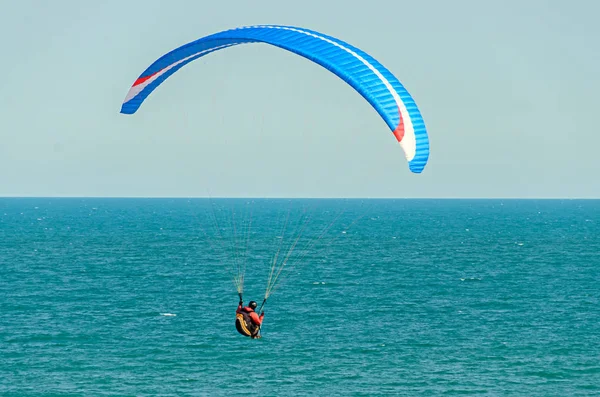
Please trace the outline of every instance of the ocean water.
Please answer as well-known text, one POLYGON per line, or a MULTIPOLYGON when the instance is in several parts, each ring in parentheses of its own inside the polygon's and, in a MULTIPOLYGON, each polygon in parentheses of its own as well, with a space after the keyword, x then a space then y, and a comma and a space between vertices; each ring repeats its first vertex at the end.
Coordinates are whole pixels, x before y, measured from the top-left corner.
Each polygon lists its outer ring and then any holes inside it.
POLYGON ((237 396, 426 396, 449 395, 512 396, 600 396, 600 200, 299 200, 0 198, 0 395, 5 396, 237 396), (262 301, 273 255, 279 252, 278 261, 288 258, 277 287, 266 304, 262 339, 251 340, 236 333, 234 322, 238 295, 232 279, 244 266, 244 300, 262 301))

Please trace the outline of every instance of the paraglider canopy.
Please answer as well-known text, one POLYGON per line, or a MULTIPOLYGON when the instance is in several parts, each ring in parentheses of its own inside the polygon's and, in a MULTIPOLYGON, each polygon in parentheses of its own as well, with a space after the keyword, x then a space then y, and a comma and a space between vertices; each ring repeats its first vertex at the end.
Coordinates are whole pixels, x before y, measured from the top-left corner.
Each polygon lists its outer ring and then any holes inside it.
POLYGON ((336 38, 303 28, 277 25, 259 25, 241 27, 216 33, 186 44, 165 54, 151 65, 136 79, 126 96, 121 108, 121 113, 134 114, 149 94, 171 75, 188 63, 212 52, 245 43, 266 43, 289 51, 304 57, 324 67, 339 77, 351 86, 368 101, 384 120, 403 149, 411 171, 415 173, 421 173, 427 163, 429 155, 429 140, 423 119, 412 97, 395 76, 371 56, 357 48, 336 38))

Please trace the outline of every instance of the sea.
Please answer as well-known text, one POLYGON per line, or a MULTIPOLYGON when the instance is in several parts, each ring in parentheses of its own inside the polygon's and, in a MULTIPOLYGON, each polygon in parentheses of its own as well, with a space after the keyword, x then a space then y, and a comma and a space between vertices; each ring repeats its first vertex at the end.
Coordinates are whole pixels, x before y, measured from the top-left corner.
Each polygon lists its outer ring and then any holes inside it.
POLYGON ((436 199, 240 199, 211 198, 177 199, 99 198, 1 198, 0 203, 0 396, 281 396, 600 396, 600 200, 436 199), (262 305, 269 280, 276 282, 263 308, 265 315, 260 339, 251 339, 236 333, 235 320, 239 286, 245 303, 254 300, 262 305))

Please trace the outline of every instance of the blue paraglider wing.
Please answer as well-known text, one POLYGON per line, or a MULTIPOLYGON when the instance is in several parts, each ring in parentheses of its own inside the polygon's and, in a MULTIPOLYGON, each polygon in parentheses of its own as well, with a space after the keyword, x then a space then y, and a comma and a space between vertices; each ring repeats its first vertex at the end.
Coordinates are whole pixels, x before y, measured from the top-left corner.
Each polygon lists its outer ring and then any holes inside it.
POLYGON ((303 28, 274 25, 261 25, 236 28, 204 37, 180 47, 164 55, 147 68, 133 84, 122 105, 121 112, 125 114, 134 114, 149 94, 167 78, 188 63, 212 52, 240 44, 249 43, 266 43, 289 51, 302 56, 324 67, 344 80, 365 98, 376 110, 385 121, 402 147, 412 172, 419 173, 425 168, 429 155, 429 140, 423 119, 412 97, 396 77, 377 61, 366 53, 336 38, 303 28))

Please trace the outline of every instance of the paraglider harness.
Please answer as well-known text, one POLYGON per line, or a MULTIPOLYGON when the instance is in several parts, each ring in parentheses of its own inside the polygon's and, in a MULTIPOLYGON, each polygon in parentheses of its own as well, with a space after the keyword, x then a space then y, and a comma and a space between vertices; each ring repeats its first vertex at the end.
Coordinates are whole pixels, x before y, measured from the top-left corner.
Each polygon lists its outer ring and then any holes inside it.
MULTIPOLYGON (((260 330, 261 326, 253 322, 250 316, 250 312, 244 306, 238 311, 236 311, 236 328, 239 333, 245 336, 255 338, 259 337, 260 330)), ((266 298, 261 305, 259 312, 260 312, 266 302, 266 298)), ((242 303, 242 296, 243 295, 239 294, 240 298, 240 306, 242 303)))

